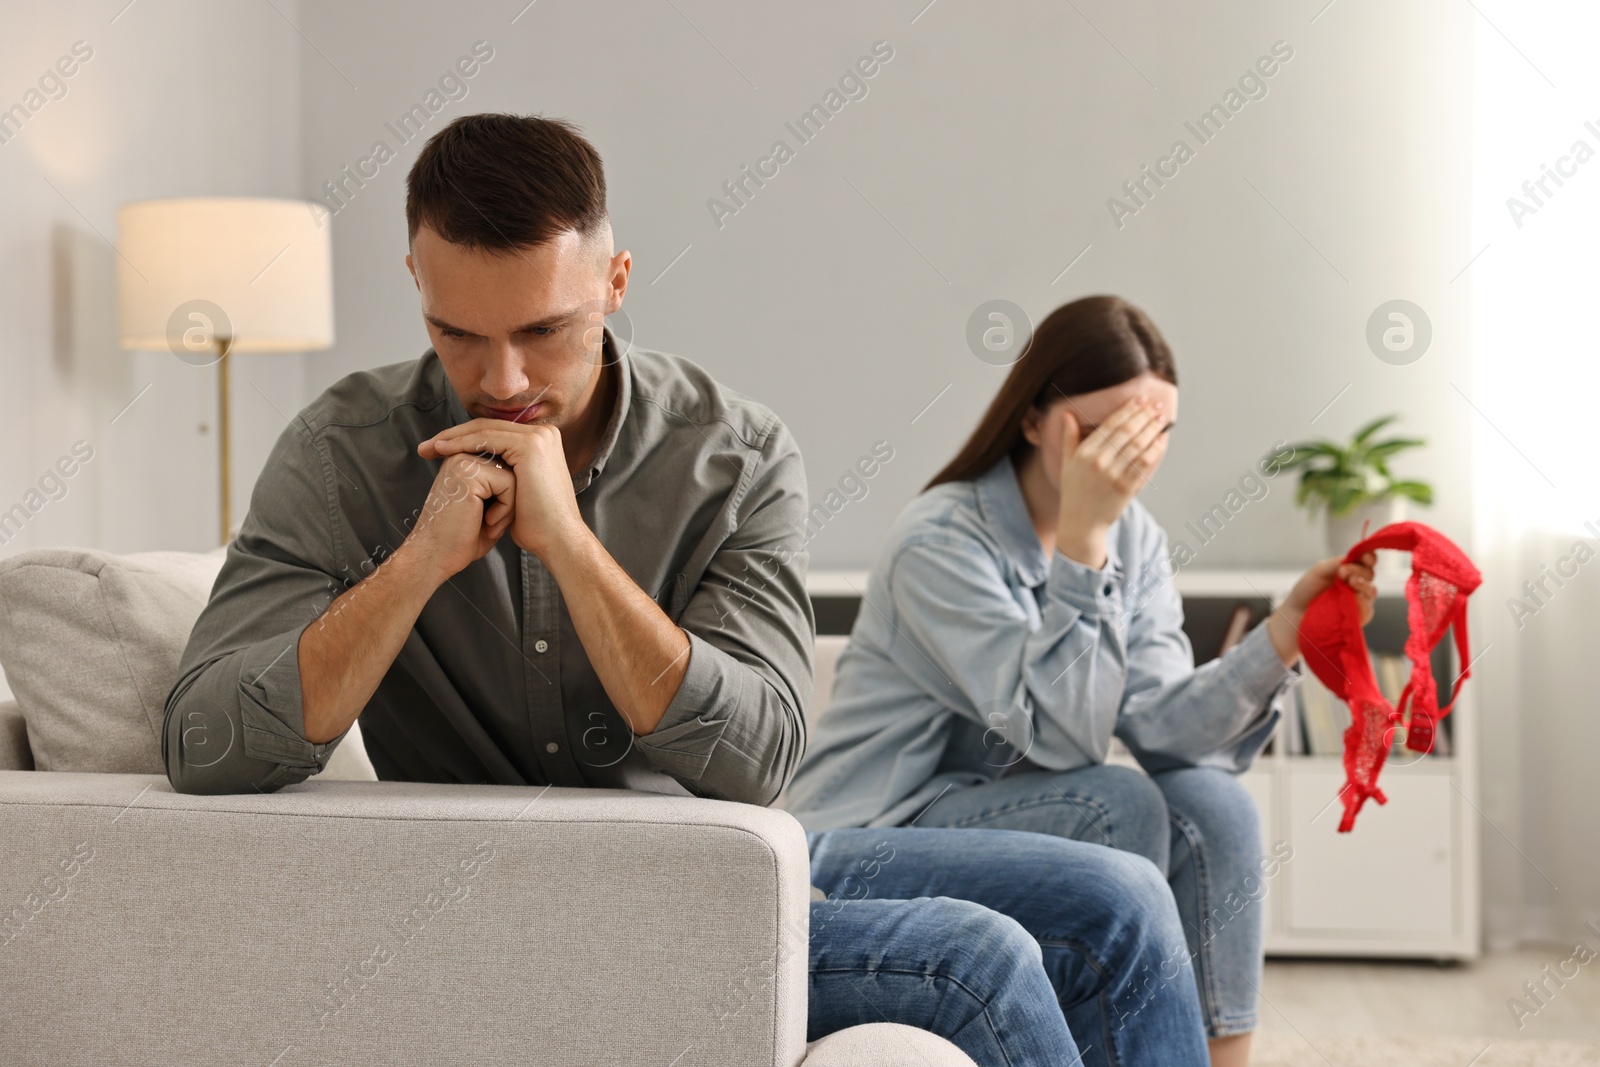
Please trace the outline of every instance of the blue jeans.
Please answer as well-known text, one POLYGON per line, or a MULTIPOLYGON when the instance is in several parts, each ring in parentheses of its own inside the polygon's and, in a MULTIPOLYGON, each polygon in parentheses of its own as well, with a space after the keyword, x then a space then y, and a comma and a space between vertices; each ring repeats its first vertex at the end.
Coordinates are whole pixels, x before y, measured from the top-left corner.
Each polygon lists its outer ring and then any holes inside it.
POLYGON ((897 827, 846 829, 809 833, 813 881, 830 899, 812 904, 808 1040, 860 1022, 903 1022, 947 1037, 983 1067, 1022 1067, 1029 1064, 1206 1065, 1208 1061, 1189 958, 1170 893, 1154 865, 1114 850, 1040 834, 897 827))
POLYGON ((1248 1032, 1256 1028, 1256 1005, 1262 969, 1262 900, 1265 896, 1259 815, 1252 797, 1231 774, 1211 768, 1183 768, 1147 776, 1128 767, 1098 765, 1065 772, 1029 771, 975 786, 951 788, 917 818, 918 826, 1022 830, 1107 845, 1151 860, 1164 873, 1177 907, 1194 969, 1207 1036, 1215 1038, 1248 1032))

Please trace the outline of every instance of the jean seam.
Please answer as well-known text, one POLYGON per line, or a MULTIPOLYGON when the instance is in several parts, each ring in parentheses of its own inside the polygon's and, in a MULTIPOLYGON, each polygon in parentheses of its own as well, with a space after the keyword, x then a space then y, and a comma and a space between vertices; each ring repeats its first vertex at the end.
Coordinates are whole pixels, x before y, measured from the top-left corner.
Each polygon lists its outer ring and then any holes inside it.
MULTIPOLYGON (((969 828, 975 824, 1023 810, 1050 805, 1059 806, 1060 801, 1054 797, 1039 797, 1021 800, 946 824, 947 828, 969 828)), ((1098 823, 1090 825, 1092 829, 1099 830, 1107 845, 1114 847, 1110 811, 1095 798, 1071 796, 1057 789, 1060 798, 1068 802, 1069 806, 1080 805, 1093 809, 1098 817, 1098 823)))
POLYGON ((1200 924, 1196 929, 1198 958, 1194 970, 1197 980, 1197 989, 1203 989, 1202 1006, 1204 1010, 1207 1034, 1211 1038, 1222 1036, 1215 1032, 1223 1015, 1220 993, 1217 989, 1214 964, 1204 924, 1210 913, 1209 901, 1210 887, 1203 851, 1197 844, 1200 837, 1197 827, 1178 812, 1169 807, 1169 820, 1188 841, 1191 860, 1195 867, 1196 895, 1200 913, 1200 924))
MULTIPOLYGON (((1092 970, 1103 979, 1109 974, 1110 970, 1104 962, 1096 958, 1087 944, 1064 937, 1036 937, 1041 948, 1067 948, 1080 953, 1092 970)), ((1108 1065, 1118 1067, 1122 1062, 1110 1031, 1110 1017, 1114 1010, 1109 993, 1103 991, 1096 999, 1099 1003, 1102 1022, 1102 1040, 1108 1065)), ((1082 1063, 1083 1050, 1079 1049, 1079 1062, 1082 1063)), ((1058 1008, 1064 1008, 1057 997, 1058 1008)))
POLYGON ((1209 1036, 1216 1037, 1230 1036, 1229 1032, 1233 1027, 1246 1026, 1246 1029, 1233 1032, 1250 1032, 1255 1028, 1249 1025, 1252 1021, 1249 1015, 1236 1015, 1228 1014, 1219 1016, 1217 1028, 1220 1032, 1209 1036))
POLYGON ((1000 1032, 989 1010, 989 1002, 955 976, 937 971, 914 970, 899 968, 867 966, 863 967, 812 967, 809 972, 812 976, 823 974, 893 974, 923 978, 942 979, 969 996, 980 1007, 980 1013, 995 1036, 1001 1054, 1006 1057, 1007 1065, 1011 1062, 1009 1054, 999 1036, 1000 1032))
MULTIPOLYGON (((1049 805, 1058 806, 1063 799, 1071 807, 1083 806, 1090 809, 1097 815, 1089 827, 1100 832, 1106 846, 1116 848, 1110 810, 1096 798, 1071 794, 1056 787, 1057 797, 1039 797, 1020 800, 945 824, 949 828, 970 828, 980 823, 1018 811, 1049 805)), ((1122 1061, 1110 1031, 1110 1021, 1114 1008, 1108 992, 1102 992, 1096 999, 1099 1003, 1102 1022, 1102 1039, 1109 1067, 1119 1067, 1122 1061)), ((1085 946, 1064 938, 1037 938, 1041 946, 1067 947, 1080 952, 1102 979, 1108 972, 1104 964, 1093 957, 1085 946)))
POLYGON ((1214 1027, 1208 1027, 1208 1039, 1217 1039, 1251 1033, 1256 1029, 1254 1016, 1226 1016, 1214 1027), (1214 1028, 1216 1032, 1210 1032, 1214 1028))

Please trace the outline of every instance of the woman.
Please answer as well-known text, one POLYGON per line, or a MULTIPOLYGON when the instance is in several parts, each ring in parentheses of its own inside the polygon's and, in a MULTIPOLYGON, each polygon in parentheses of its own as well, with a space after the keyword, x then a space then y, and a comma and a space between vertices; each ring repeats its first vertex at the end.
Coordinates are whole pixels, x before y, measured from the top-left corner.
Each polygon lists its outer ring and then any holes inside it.
POLYGON ((1262 959, 1260 902, 1272 861, 1263 862, 1258 812, 1235 776, 1249 767, 1275 728, 1288 687, 1300 676, 1295 628, 1309 601, 1338 578, 1358 591, 1365 620, 1372 616, 1372 555, 1355 565, 1328 558, 1305 572, 1279 609, 1220 658, 1195 669, 1163 531, 1135 497, 1160 465, 1177 412, 1176 376, 1169 348, 1147 315, 1118 297, 1096 296, 1063 305, 1042 322, 967 444, 900 515, 873 570, 849 645, 840 657, 831 704, 820 717, 786 804, 812 832, 847 826, 976 827, 1031 831, 1110 845, 1149 858, 1166 876, 1185 927, 1213 1064, 1247 1063, 1262 959), (1123 740, 1146 773, 1105 763, 1113 736, 1123 740))

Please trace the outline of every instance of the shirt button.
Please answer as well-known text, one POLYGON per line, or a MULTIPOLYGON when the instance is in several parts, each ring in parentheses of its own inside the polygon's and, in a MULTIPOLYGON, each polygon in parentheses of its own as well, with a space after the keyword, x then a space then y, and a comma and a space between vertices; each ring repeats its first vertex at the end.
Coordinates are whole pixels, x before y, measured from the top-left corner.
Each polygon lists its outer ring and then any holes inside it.
POLYGON ((1109 596, 1113 594, 1113 586, 1111 583, 1107 583, 1104 587, 1103 591, 1104 595, 1109 596))
POLYGON ((556 742, 551 742, 546 745, 546 751, 551 754, 556 754, 559 750, 559 746, 556 742))
POLYGON ((534 647, 537 653, 545 653, 549 647, 547 641, 540 639, 535 642, 534 647))

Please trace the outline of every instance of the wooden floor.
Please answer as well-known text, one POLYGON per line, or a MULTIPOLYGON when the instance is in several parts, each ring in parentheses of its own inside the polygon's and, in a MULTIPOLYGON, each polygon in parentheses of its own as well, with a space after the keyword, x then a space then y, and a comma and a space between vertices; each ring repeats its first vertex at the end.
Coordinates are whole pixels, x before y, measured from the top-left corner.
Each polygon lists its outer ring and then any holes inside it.
POLYGON ((1472 963, 1442 965, 1432 962, 1339 962, 1324 960, 1267 960, 1261 994, 1258 1023, 1263 1034, 1304 1036, 1315 1046, 1318 1035, 1471 1038, 1499 1043, 1540 1040, 1600 1043, 1600 957, 1578 965, 1571 948, 1554 947, 1489 954, 1472 963), (1543 979, 1547 964, 1551 975, 1578 972, 1561 986, 1554 977, 1547 981, 1542 1005, 1530 997, 1523 983, 1543 979), (1507 1002, 1518 998, 1531 1013, 1513 1013, 1507 1002))

